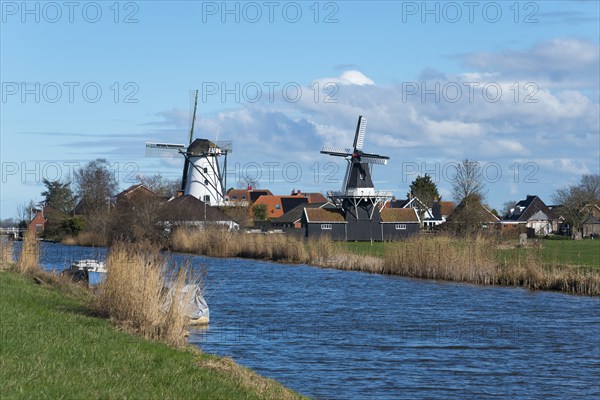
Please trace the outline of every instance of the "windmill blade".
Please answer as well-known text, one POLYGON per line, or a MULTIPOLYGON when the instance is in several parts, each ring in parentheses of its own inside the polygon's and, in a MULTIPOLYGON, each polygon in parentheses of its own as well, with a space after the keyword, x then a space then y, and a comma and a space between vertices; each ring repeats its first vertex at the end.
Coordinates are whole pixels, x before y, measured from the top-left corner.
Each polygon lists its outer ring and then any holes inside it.
POLYGON ((232 153, 233 151, 233 145, 232 141, 218 141, 214 143, 220 148, 222 152, 232 153))
POLYGON ((391 158, 388 156, 384 156, 376 154, 368 153, 362 153, 362 157, 374 158, 383 159, 389 160, 391 158))
POLYGON ((378 158, 370 157, 364 157, 364 156, 360 158, 360 161, 361 163, 378 164, 386 165, 389 159, 389 157, 387 158, 382 158, 376 157, 378 158))
POLYGON ((151 142, 146 142, 146 157, 179 157, 179 150, 185 150, 187 146, 180 144, 161 143, 151 142))
POLYGON ((343 156, 343 157, 352 155, 352 149, 345 148, 341 148, 329 146, 325 146, 321 148, 321 153, 326 154, 337 156, 343 156))
POLYGON ((366 129, 367 121, 366 117, 360 116, 359 117, 355 135, 354 142, 353 146, 355 150, 362 150, 366 129))

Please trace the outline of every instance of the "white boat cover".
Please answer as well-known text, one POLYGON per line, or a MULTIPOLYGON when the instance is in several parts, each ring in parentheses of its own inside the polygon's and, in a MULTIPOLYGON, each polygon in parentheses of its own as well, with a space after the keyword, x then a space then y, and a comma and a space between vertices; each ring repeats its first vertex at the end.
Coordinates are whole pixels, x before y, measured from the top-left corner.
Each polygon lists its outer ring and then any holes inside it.
MULTIPOLYGON (((209 319, 209 309, 207 304, 202 295, 202 290, 199 285, 191 284, 187 284, 182 289, 183 298, 184 297, 190 298, 186 307, 187 315, 190 320, 195 320, 200 319, 208 321, 209 319)), ((165 310, 170 305, 173 295, 173 290, 170 284, 167 288, 168 291, 167 300, 165 304, 165 310)))
POLYGON ((202 295, 202 291, 199 285, 185 285, 183 289, 182 288, 183 293, 192 292, 188 305, 188 317, 191 319, 196 319, 204 317, 208 320, 209 318, 209 309, 207 304, 205 300, 202 295))

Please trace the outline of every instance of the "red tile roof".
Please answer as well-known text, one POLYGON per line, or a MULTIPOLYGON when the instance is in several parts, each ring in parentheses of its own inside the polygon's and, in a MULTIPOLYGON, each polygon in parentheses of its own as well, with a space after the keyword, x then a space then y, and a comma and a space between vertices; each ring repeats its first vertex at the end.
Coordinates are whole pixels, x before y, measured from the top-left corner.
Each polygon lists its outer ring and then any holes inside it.
POLYGON ((271 191, 267 189, 232 189, 227 193, 226 198, 233 202, 241 202, 246 201, 252 203, 253 200, 257 200, 260 196, 265 195, 272 195, 271 191))
POLYGON ((440 211, 442 216, 446 216, 450 215, 456 206, 454 202, 450 201, 442 201, 438 204, 440 204, 440 211))
POLYGON ((301 196, 294 195, 286 196, 267 195, 263 195, 258 198, 254 203, 254 205, 258 205, 263 204, 267 206, 267 211, 266 215, 268 219, 277 218, 282 216, 285 212, 289 211, 299 204, 309 202, 308 198, 301 196))

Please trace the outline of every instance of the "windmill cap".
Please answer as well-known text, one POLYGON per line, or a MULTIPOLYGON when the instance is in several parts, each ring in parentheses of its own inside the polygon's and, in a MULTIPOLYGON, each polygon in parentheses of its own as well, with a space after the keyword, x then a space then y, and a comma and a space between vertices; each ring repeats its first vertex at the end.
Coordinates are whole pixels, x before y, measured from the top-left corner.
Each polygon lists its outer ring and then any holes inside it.
POLYGON ((209 149, 219 148, 215 143, 209 140, 205 139, 195 139, 190 145, 187 150, 189 155, 200 155, 209 153, 209 149))

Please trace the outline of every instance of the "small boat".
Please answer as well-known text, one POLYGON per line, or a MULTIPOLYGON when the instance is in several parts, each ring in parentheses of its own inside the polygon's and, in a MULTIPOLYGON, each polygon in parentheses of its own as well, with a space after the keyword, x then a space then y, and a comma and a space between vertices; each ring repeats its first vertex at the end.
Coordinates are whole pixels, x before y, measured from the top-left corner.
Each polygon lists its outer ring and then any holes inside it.
POLYGON ((70 269, 63 271, 72 276, 73 281, 85 281, 91 286, 96 286, 106 280, 106 275, 107 271, 104 262, 92 259, 84 259, 72 263, 70 269))

